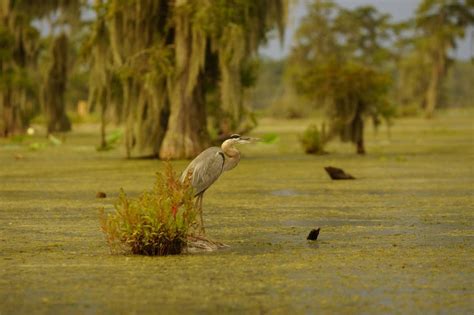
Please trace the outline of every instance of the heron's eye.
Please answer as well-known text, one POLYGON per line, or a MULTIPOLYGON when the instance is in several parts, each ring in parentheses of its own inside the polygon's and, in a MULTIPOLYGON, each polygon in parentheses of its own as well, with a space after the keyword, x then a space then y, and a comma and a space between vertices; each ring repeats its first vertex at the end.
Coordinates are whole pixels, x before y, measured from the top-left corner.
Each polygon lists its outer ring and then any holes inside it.
POLYGON ((232 139, 236 139, 240 138, 240 135, 236 134, 233 134, 229 137, 232 139))

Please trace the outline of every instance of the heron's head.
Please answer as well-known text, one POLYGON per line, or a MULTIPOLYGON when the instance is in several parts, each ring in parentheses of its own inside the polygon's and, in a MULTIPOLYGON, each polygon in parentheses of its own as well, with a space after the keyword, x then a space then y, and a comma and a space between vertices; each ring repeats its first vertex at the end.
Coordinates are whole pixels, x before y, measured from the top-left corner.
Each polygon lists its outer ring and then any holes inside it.
POLYGON ((232 144, 240 144, 253 143, 259 141, 259 139, 258 138, 254 138, 238 135, 240 134, 233 134, 224 142, 228 142, 232 144))

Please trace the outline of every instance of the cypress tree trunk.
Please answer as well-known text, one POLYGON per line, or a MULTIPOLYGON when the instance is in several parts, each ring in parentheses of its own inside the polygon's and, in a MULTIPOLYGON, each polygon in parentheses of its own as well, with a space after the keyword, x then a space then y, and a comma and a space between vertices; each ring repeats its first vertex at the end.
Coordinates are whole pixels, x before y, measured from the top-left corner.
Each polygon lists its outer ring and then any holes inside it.
POLYGON ((444 72, 446 60, 445 56, 442 54, 438 55, 433 64, 432 67, 431 75, 428 88, 426 92, 426 104, 425 113, 427 118, 432 118, 435 110, 438 104, 440 87, 441 87, 441 83, 444 72))
POLYGON ((364 139, 364 122, 362 116, 357 111, 352 120, 346 125, 341 127, 340 133, 340 137, 342 141, 349 141, 353 143, 356 147, 356 154, 366 154, 364 139))
POLYGON ((287 8, 285 0, 262 0, 255 3, 247 1, 229 1, 159 0, 133 1, 109 0, 104 9, 97 7, 97 22, 91 40, 94 50, 93 62, 95 71, 91 81, 90 98, 96 99, 95 94, 111 81, 95 78, 108 74, 119 77, 120 96, 112 107, 122 107, 126 123, 125 144, 128 156, 147 156, 159 154, 161 158, 169 159, 192 158, 208 146, 209 140, 205 99, 218 99, 215 112, 224 112, 237 125, 246 114, 243 110, 241 75, 245 60, 257 51, 258 44, 266 39, 266 31, 276 24, 282 34, 287 8), (215 61, 208 66, 206 60, 215 61))
POLYGON ((101 83, 91 82, 92 89, 104 89, 106 95, 104 115, 115 112, 119 121, 125 122, 125 147, 127 157, 157 157, 167 128, 168 122, 170 102, 169 90, 171 85, 168 81, 171 77, 173 62, 173 41, 174 37, 173 26, 170 22, 172 1, 163 0, 131 1, 109 0, 109 15, 99 15, 100 19, 97 24, 94 63, 96 70, 96 75, 105 77, 101 83))
POLYGON ((209 140, 209 136, 207 130, 207 123, 204 97, 203 66, 205 58, 206 46, 205 38, 200 37, 199 30, 192 29, 191 19, 186 9, 186 0, 177 1, 175 37, 175 56, 176 75, 172 84, 172 88, 170 102, 170 116, 168 122, 168 127, 162 144, 160 150, 160 158, 165 159, 177 159, 190 158, 194 157, 207 147, 209 140))
MULTIPOLYGON (((364 106, 362 102, 358 101, 356 106, 355 112, 350 120, 341 124, 341 120, 337 120, 331 128, 333 131, 329 133, 334 133, 334 131, 338 129, 341 140, 345 142, 348 141, 352 142, 356 147, 356 154, 366 154, 364 136, 364 120, 362 115, 364 106)), ((344 105, 339 104, 341 109, 344 105)))
POLYGON ((206 112, 202 85, 201 80, 195 87, 192 94, 188 95, 184 92, 186 83, 186 77, 184 72, 176 83, 173 92, 173 96, 171 100, 170 116, 168 122, 168 128, 160 150, 160 158, 165 159, 174 159, 193 158, 208 146, 209 140, 209 136, 207 130, 206 112))
POLYGON ((21 116, 20 106, 15 106, 14 98, 12 94, 19 93, 23 93, 20 91, 16 91, 7 88, 3 91, 0 91, 0 137, 7 137, 13 135, 22 133, 24 128, 23 123, 21 116))
POLYGON ((357 154, 361 154, 362 155, 366 153, 365 149, 364 136, 364 121, 361 115, 360 111, 359 109, 356 113, 356 114, 352 123, 352 129, 353 137, 352 141, 356 144, 356 150, 357 154))
POLYGON ((364 155, 366 153, 364 141, 363 136, 357 141, 356 145, 357 149, 357 154, 364 155))
POLYGON ((47 122, 47 128, 48 134, 54 132, 62 132, 71 130, 71 123, 66 115, 65 106, 65 96, 67 80, 67 66, 68 40, 66 34, 62 34, 54 40, 52 51, 52 63, 48 72, 43 93, 43 107, 45 111, 47 122))
POLYGON ((165 82, 159 82, 151 91, 141 87, 138 83, 134 83, 132 78, 126 80, 130 82, 124 85, 124 99, 126 110, 125 143, 126 147, 127 157, 135 156, 146 157, 158 157, 160 148, 168 125, 169 109, 168 99, 166 93, 162 91, 166 89, 165 82))
POLYGON ((101 107, 100 105, 101 119, 100 137, 101 139, 100 148, 103 149, 107 148, 106 133, 106 123, 107 123, 106 119, 107 101, 105 98, 105 93, 101 93, 100 97, 100 101, 101 107))

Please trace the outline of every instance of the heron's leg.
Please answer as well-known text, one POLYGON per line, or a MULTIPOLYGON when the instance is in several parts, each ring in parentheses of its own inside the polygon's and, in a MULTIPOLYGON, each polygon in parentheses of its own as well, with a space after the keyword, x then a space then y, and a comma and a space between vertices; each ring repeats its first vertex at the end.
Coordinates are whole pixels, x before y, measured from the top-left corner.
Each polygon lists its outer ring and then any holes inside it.
POLYGON ((201 230, 203 234, 205 234, 204 221, 203 223, 202 206, 203 195, 202 193, 199 197, 199 209, 201 224, 201 230))
POLYGON ((199 197, 201 196, 197 196, 195 199, 195 206, 194 204, 195 208, 197 208, 199 207, 199 197))

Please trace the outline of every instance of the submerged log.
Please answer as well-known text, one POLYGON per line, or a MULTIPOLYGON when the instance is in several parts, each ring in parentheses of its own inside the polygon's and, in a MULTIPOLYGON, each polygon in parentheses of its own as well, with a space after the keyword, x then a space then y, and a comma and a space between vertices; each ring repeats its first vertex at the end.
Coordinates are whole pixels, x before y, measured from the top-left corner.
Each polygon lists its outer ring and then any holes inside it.
POLYGON ((316 229, 311 230, 311 231, 307 237, 307 240, 317 240, 318 236, 319 236, 320 228, 316 229))
POLYGON ((96 194, 96 198, 106 198, 107 196, 105 192, 98 191, 96 194))
POLYGON ((356 178, 347 173, 343 170, 339 168, 328 166, 329 167, 324 167, 324 168, 328 174, 331 178, 331 179, 336 180, 350 179, 354 179, 356 178))
POLYGON ((188 241, 187 246, 183 252, 193 253, 204 252, 210 252, 215 251, 221 249, 228 248, 229 246, 220 242, 209 239, 204 236, 199 235, 197 236, 188 236, 188 241))

